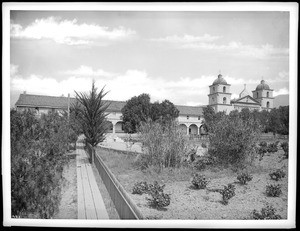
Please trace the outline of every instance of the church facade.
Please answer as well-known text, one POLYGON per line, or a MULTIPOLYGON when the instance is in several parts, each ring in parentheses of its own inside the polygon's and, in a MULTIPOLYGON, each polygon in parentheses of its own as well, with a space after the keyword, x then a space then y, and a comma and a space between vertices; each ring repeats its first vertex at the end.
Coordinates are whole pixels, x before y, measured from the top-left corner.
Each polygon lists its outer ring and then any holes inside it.
MULTIPOLYGON (((273 90, 262 80, 260 84, 252 91, 252 95, 248 92, 245 85, 244 90, 239 95, 239 99, 231 99, 231 91, 230 86, 220 74, 216 80, 209 87, 209 92, 208 97, 209 101, 209 105, 213 107, 216 112, 223 111, 227 113, 233 110, 240 110, 243 108, 248 108, 251 110, 257 109, 258 110, 270 110, 273 106, 273 90)), ((24 93, 20 94, 19 98, 15 105, 16 109, 20 111, 27 109, 34 111, 38 116, 49 111, 57 111, 59 112, 64 110, 68 111, 71 105, 77 102, 75 98, 61 96, 61 97, 41 95, 35 95, 24 93)), ((175 105, 179 112, 178 122, 181 130, 184 134, 192 136, 198 136, 204 133, 203 127, 203 109, 207 106, 193 106, 175 105)), ((111 133, 124 133, 123 126, 122 109, 126 103, 125 101, 111 101, 107 101, 110 105, 107 110, 108 114, 108 120, 111 124, 111 133)))
POLYGON ((209 105, 213 107, 216 112, 224 111, 228 114, 231 111, 236 110, 240 111, 244 108, 248 108, 251 110, 266 110, 268 111, 272 109, 274 104, 273 89, 270 89, 269 85, 263 80, 261 82, 256 88, 256 89, 252 91, 252 95, 246 88, 246 85, 244 85, 244 88, 237 99, 231 99, 232 94, 230 89, 231 85, 227 83, 220 73, 217 79, 213 83, 213 84, 209 86, 209 92, 208 96, 209 100, 209 105))

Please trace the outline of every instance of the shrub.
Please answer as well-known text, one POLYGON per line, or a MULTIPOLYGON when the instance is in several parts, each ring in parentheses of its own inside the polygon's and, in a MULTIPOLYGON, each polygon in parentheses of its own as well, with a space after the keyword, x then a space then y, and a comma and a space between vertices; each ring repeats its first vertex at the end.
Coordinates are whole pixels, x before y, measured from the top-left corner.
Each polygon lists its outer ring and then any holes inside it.
POLYGON ((201 145, 203 148, 207 148, 207 144, 206 143, 202 143, 201 145))
POLYGON ((237 180, 242 184, 244 185, 248 183, 247 182, 252 180, 253 176, 248 173, 244 172, 242 173, 237 176, 237 180))
POLYGON ((194 160, 193 167, 199 171, 201 171, 205 169, 208 165, 212 165, 214 162, 213 158, 208 156, 204 156, 206 157, 202 157, 198 158, 195 162, 194 160))
POLYGON ((222 201, 224 205, 227 205, 228 204, 228 200, 234 196, 235 196, 235 187, 234 185, 230 183, 231 184, 229 184, 226 186, 223 187, 225 188, 219 191, 222 195, 222 201))
POLYGON ((289 147, 287 146, 289 146, 288 142, 284 142, 281 144, 282 150, 283 148, 285 158, 288 158, 289 152, 289 147))
POLYGON ((188 149, 187 142, 184 136, 181 132, 177 123, 175 122, 170 123, 168 126, 163 126, 157 122, 148 121, 147 123, 143 123, 140 127, 141 137, 143 148, 148 158, 148 165, 157 167, 157 171, 161 172, 163 168, 170 167, 180 167, 183 159, 188 149))
POLYGON ((141 194, 149 192, 148 191, 148 187, 149 189, 147 182, 143 181, 142 182, 138 182, 134 184, 132 192, 132 194, 137 194, 141 195, 141 194))
POLYGON ((276 214, 276 209, 271 205, 267 205, 266 207, 262 208, 260 214, 257 210, 253 210, 251 214, 251 218, 255 219, 256 220, 263 220, 278 219, 282 219, 282 217, 280 215, 276 214))
POLYGON ((277 170, 269 174, 269 175, 271 178, 271 179, 276 181, 280 180, 280 179, 285 177, 285 174, 283 170, 279 169, 277 169, 277 170))
POLYGON ((196 189, 202 189, 206 188, 206 187, 208 183, 208 182, 205 176, 204 175, 200 175, 197 173, 193 175, 192 182, 191 182, 196 189))
POLYGON ((278 151, 278 149, 277 144, 279 143, 270 143, 267 148, 267 152, 272 153, 274 153, 278 151))
POLYGON ((66 158, 65 154, 67 150, 68 146, 67 121, 66 117, 51 112, 46 115, 44 114, 39 118, 35 117, 30 111, 21 112, 11 111, 11 210, 12 216, 25 218, 32 214, 43 219, 52 217, 59 204, 61 188, 62 175, 63 167, 66 162, 66 158))
POLYGON ((149 205, 156 208, 160 208, 168 206, 170 203, 170 195, 163 192, 165 185, 159 185, 157 181, 155 181, 154 184, 149 184, 148 186, 148 190, 147 194, 148 194, 152 197, 150 198, 146 198, 148 202, 149 205))
POLYGON ((266 186, 266 195, 272 197, 279 197, 282 192, 281 190, 281 186, 278 184, 276 185, 270 184, 266 186))
POLYGON ((258 153, 260 158, 258 159, 261 160, 262 160, 266 152, 267 154, 268 150, 268 147, 267 142, 263 141, 262 140, 259 144, 259 147, 257 149, 257 153, 258 153))
POLYGON ((233 165, 241 168, 241 166, 247 162, 253 161, 254 157, 254 150, 256 146, 257 139, 259 138, 260 131, 260 127, 257 121, 251 118, 244 120, 239 116, 230 116, 224 114, 220 118, 210 125, 209 134, 209 154, 216 158, 217 162, 222 165, 233 165))

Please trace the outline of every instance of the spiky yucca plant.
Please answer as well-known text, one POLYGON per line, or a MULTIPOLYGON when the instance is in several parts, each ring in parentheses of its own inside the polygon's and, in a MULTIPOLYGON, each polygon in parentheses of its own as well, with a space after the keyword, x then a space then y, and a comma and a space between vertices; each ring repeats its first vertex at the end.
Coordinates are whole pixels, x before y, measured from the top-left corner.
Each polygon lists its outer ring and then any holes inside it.
POLYGON ((80 104, 76 108, 77 119, 81 127, 82 131, 85 136, 86 141, 94 147, 98 144, 103 141, 105 137, 105 133, 109 130, 109 124, 106 118, 109 113, 106 113, 106 109, 109 107, 109 103, 103 101, 103 97, 104 98, 108 92, 104 92, 104 86, 98 94, 96 86, 94 80, 92 84, 92 89, 89 94, 83 93, 79 93, 75 91, 77 102, 80 104))

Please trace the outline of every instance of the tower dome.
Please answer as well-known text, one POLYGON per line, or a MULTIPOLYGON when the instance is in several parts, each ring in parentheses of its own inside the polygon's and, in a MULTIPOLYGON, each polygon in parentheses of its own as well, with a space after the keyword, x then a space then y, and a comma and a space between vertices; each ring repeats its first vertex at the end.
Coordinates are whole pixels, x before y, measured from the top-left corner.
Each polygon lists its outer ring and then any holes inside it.
POLYGON ((261 80, 261 82, 258 86, 257 84, 256 90, 270 90, 269 85, 266 84, 264 80, 261 80))
POLYGON ((240 98, 250 95, 250 94, 246 88, 246 84, 244 84, 244 89, 243 90, 239 95, 240 98))
POLYGON ((213 82, 213 85, 222 84, 227 84, 226 80, 223 78, 221 74, 219 74, 217 79, 213 82))

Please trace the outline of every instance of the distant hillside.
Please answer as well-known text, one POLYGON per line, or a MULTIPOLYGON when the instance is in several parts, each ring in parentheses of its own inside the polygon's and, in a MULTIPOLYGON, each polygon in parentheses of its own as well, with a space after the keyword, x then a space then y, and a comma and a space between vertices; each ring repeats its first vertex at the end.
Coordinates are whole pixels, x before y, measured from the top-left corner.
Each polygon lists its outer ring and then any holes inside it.
POLYGON ((279 95, 275 97, 274 102, 274 107, 278 108, 280 106, 288 106, 289 104, 289 95, 287 94, 285 95, 279 95))

